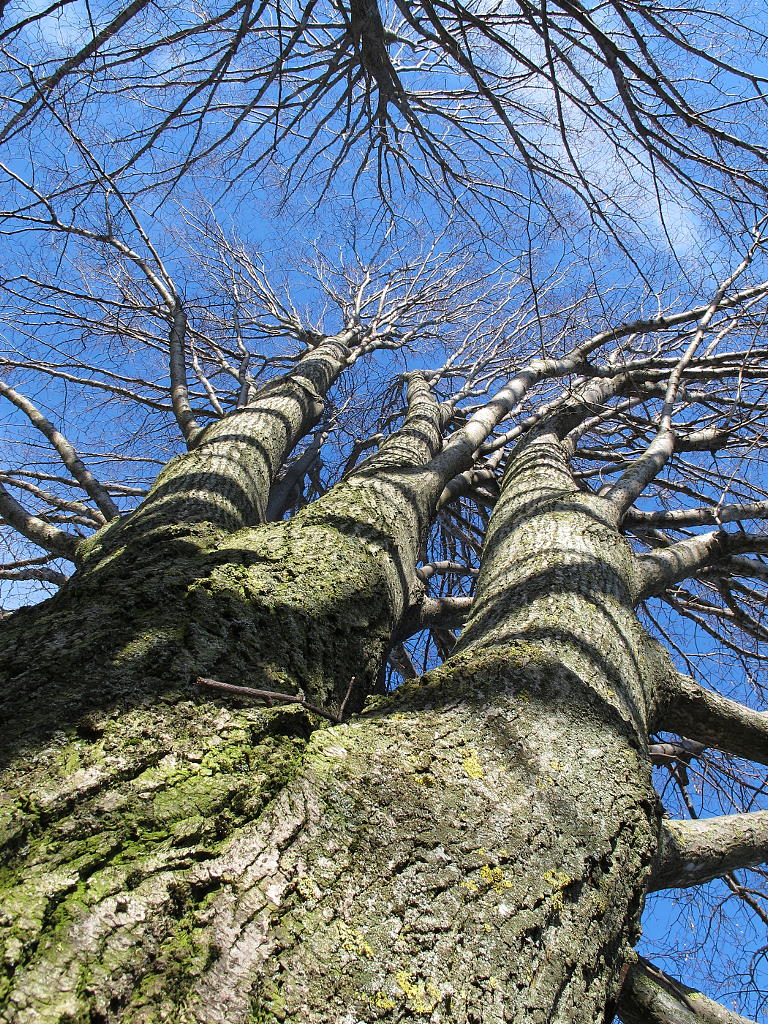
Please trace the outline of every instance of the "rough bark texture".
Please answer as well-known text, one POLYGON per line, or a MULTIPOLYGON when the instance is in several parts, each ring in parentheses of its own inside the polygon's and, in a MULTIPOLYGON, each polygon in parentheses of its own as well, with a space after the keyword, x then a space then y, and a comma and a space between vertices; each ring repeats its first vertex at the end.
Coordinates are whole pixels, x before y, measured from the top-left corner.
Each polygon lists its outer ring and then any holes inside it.
POLYGON ((622 726, 585 700, 580 686, 537 650, 522 648, 515 663, 462 659, 344 726, 319 730, 305 747, 310 722, 302 711, 234 711, 183 701, 90 723, 98 737, 71 741, 46 763, 27 797, 25 819, 33 819, 6 906, 15 919, 5 962, 16 967, 9 1003, 12 1021, 113 1020, 247 1021, 434 1020, 475 1021, 599 1021, 633 941, 642 885, 652 853, 648 793, 625 783, 636 771, 636 751, 615 739, 622 726), (598 752, 607 754, 597 773, 585 769, 598 752))
MULTIPOLYGON (((433 402, 423 411, 419 405, 402 430, 372 461, 290 520, 226 532, 209 521, 165 524, 151 517, 159 482, 133 517, 105 528, 84 544, 81 569, 55 597, 38 608, 18 611, 3 628, 3 666, 6 750, 31 737, 34 743, 60 729, 75 726, 81 715, 116 706, 133 707, 168 691, 188 690, 197 675, 305 695, 310 702, 337 710, 346 698, 349 710, 359 709, 364 694, 376 691, 384 656, 398 622, 414 598, 416 554, 441 482, 421 468, 439 444, 438 412, 433 402)), ((210 493, 212 503, 220 494, 220 480, 213 473, 198 482, 201 494, 210 493)))
POLYGON ((208 523, 215 528, 231 531, 264 521, 270 486, 281 465, 295 445, 318 420, 322 412, 327 391, 347 364, 351 331, 336 338, 327 338, 314 350, 302 358, 293 371, 267 384, 247 406, 208 427, 196 439, 194 449, 174 459, 162 470, 141 508, 118 530, 146 538, 170 524, 208 523))
POLYGON ((655 655, 633 613, 635 563, 604 503, 577 493, 556 437, 543 436, 513 459, 492 523, 473 616, 457 651, 440 669, 371 704, 347 724, 332 727, 298 707, 260 710, 235 699, 208 700, 190 690, 189 679, 198 674, 294 692, 337 709, 354 675, 353 702, 374 688, 389 638, 409 601, 419 537, 444 483, 423 466, 437 444, 436 410, 415 385, 412 414, 400 435, 338 488, 291 520, 225 534, 206 524, 156 529, 137 546, 112 527, 93 543, 78 576, 43 608, 18 613, 5 628, 7 746, 17 754, 6 775, 4 965, 8 1019, 16 1024, 79 1022, 338 1022, 342 1021, 597 1022, 609 1015, 633 941, 659 829, 644 743, 654 698, 655 655))

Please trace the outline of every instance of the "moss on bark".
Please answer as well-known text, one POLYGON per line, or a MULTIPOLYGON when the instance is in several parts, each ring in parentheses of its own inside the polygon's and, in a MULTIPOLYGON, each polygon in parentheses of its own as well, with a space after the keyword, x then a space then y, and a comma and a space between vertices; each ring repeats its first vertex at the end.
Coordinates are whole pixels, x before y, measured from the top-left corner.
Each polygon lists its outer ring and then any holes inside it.
POLYGON ((290 521, 224 534, 204 524, 156 529, 137 546, 128 527, 112 527, 93 543, 78 577, 42 609, 18 614, 6 628, 7 691, 17 703, 7 734, 27 736, 24 757, 9 769, 4 881, 13 913, 5 920, 7 996, 12 1024, 62 1024, 66 1021, 154 1023, 434 1021, 587 1024, 599 1020, 617 992, 657 843, 656 809, 644 747, 655 682, 633 607, 633 561, 601 501, 578 494, 561 465, 559 445, 548 440, 546 450, 522 455, 494 515, 474 614, 458 651, 443 666, 340 726, 319 728, 301 708, 264 711, 190 694, 190 678, 197 674, 303 693, 315 703, 339 706, 354 675, 353 702, 371 690, 388 641, 408 598, 415 550, 435 481, 411 469, 357 476, 290 521))
POLYGON ((8 1008, 9 1019, 29 1022, 108 1019, 113 1008, 132 1000, 151 975, 163 977, 167 992, 177 1000, 203 964, 216 954, 206 933, 204 911, 221 880, 206 881, 191 877, 243 828, 248 827, 297 772, 314 723, 303 709, 256 710, 169 699, 151 707, 88 716, 73 735, 62 734, 25 772, 24 792, 8 793, 0 812, 1 879, 3 895, 0 1002, 8 1008))
POLYGON ((629 947, 642 881, 654 853, 654 811, 640 756, 627 735, 626 723, 541 651, 528 648, 498 658, 462 658, 374 705, 347 725, 315 731, 302 709, 260 712, 178 702, 90 724, 100 735, 66 744, 56 765, 40 766, 40 786, 31 793, 26 833, 13 839, 18 861, 7 879, 15 919, 5 963, 15 968, 9 1002, 13 1022, 78 1020, 211 1022, 216 1021, 398 1021, 592 1021, 611 994, 629 947), (125 774, 122 750, 137 743, 144 752, 143 769, 125 774), (72 772, 73 748, 82 764, 72 772))

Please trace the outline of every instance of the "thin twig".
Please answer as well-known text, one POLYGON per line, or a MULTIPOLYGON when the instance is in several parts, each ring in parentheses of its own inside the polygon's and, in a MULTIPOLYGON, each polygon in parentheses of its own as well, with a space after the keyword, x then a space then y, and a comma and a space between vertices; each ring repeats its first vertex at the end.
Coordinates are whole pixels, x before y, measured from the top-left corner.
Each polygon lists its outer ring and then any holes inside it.
POLYGON ((234 685, 210 678, 202 677, 196 677, 197 685, 232 693, 239 696, 250 696, 259 698, 272 703, 296 703, 317 714, 337 724, 341 723, 342 719, 336 715, 316 705, 310 703, 296 695, 274 691, 234 685))
POLYGON ((342 722, 345 709, 352 692, 356 677, 353 675, 350 680, 347 690, 339 708, 339 721, 342 722))

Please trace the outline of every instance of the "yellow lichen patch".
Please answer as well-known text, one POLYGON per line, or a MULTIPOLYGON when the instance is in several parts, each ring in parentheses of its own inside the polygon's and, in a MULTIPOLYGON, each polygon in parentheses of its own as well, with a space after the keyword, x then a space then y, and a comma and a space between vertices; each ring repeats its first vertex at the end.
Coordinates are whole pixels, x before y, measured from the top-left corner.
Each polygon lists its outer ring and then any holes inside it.
POLYGON ((430 1014, 434 1010, 441 998, 440 993, 435 984, 429 980, 417 980, 413 974, 401 970, 395 977, 395 982, 404 994, 410 1010, 417 1014, 430 1014))
POLYGON ((373 949, 367 941, 362 933, 357 929, 353 928, 344 922, 338 922, 337 927, 339 932, 342 948, 356 956, 373 957, 373 949))
POLYGON ((488 885, 492 885, 497 894, 501 894, 506 890, 512 888, 513 884, 509 879, 505 878, 504 873, 501 868, 497 866, 492 867, 484 864, 480 870, 480 876, 484 883, 488 885))
POLYGON ((544 875, 544 879, 553 889, 560 890, 566 887, 572 880, 567 874, 556 869, 547 871, 544 875))
POLYGON ((462 761, 462 766, 467 776, 472 779, 480 779, 484 778, 485 772, 478 758, 476 750, 469 750, 467 757, 462 761))
POLYGON ((371 1005, 378 1009, 387 1011, 394 1009, 396 1004, 394 999, 382 991, 378 991, 371 997, 370 1001, 371 1005))
POLYGON ((547 884, 551 886, 554 891, 553 902, 554 909, 558 911, 562 910, 564 904, 562 892, 573 880, 570 876, 556 869, 545 872, 543 877, 547 884))
POLYGON ((318 898, 321 892, 317 884, 310 875, 301 875, 297 880, 296 885, 296 889, 300 896, 308 900, 318 898))
POLYGON ((610 904, 604 896, 599 894, 595 896, 594 903, 595 912, 597 916, 603 916, 609 909, 610 904))
POLYGON ((555 760, 550 760, 549 765, 552 770, 558 772, 562 771, 564 767, 559 761, 555 760))
POLYGON ((466 889, 469 891, 474 893, 479 891, 479 887, 473 882, 469 880, 465 880, 460 883, 461 887, 466 889))

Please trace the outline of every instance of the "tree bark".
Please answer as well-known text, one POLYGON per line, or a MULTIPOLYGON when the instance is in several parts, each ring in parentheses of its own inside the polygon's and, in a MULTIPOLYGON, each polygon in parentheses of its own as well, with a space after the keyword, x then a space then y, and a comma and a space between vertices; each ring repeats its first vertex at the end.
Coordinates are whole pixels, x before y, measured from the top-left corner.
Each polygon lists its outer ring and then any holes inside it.
POLYGON ((170 524, 208 524, 211 528, 232 531, 264 522, 270 487, 280 467, 298 442, 317 422, 323 410, 326 393, 348 363, 354 332, 346 330, 337 336, 325 338, 316 348, 305 354, 292 371, 268 383, 247 406, 214 423, 196 435, 193 450, 171 460, 158 476, 147 498, 127 523, 116 525, 116 532, 123 536, 127 530, 146 538, 170 524))
POLYGON ((736 755, 764 764, 768 764, 768 712, 760 712, 708 690, 689 677, 676 672, 671 672, 664 688, 664 720, 666 728, 736 755))
POLYGON ((642 899, 656 851, 658 823, 646 749, 647 724, 655 702, 655 658, 633 611, 637 567, 606 502, 577 492, 557 437, 543 434, 513 458, 493 519, 472 615, 457 649, 444 665, 335 727, 298 706, 262 710, 237 698, 212 699, 190 688, 192 675, 293 693, 336 712, 352 686, 352 710, 371 691, 411 592, 420 537, 445 483, 429 466, 440 436, 434 406, 415 383, 412 414, 401 433, 340 486, 289 521, 226 533, 202 524, 167 525, 140 544, 96 541, 75 578, 44 606, 15 614, 5 629, 6 748, 16 755, 5 776, 5 990, 0 992, 12 1024, 76 1021, 317 1022, 405 1020, 590 1024, 610 1013, 638 927, 642 899))

